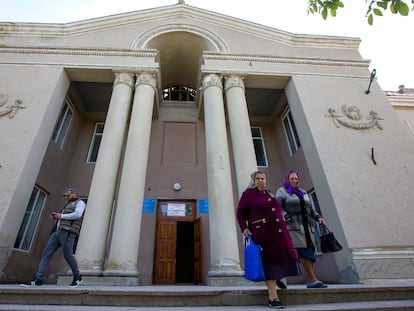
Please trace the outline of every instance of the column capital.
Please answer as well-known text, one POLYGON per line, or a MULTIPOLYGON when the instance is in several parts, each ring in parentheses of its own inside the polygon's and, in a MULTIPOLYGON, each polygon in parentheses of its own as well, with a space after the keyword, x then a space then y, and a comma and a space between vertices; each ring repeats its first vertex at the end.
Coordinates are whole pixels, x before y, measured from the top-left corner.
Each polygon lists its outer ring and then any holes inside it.
POLYGON ((245 86, 243 81, 244 77, 239 75, 231 75, 225 77, 225 91, 233 87, 239 87, 245 90, 245 86))
POLYGON ((210 74, 203 77, 202 82, 203 89, 213 86, 220 87, 218 88, 223 89, 222 81, 221 77, 217 74, 210 74))
POLYGON ((116 72, 115 74, 115 78, 114 85, 121 84, 125 84, 130 87, 133 88, 134 84, 134 76, 130 73, 120 72, 116 72))
POLYGON ((155 89, 157 84, 156 81, 154 74, 146 72, 142 72, 137 74, 136 75, 136 80, 135 87, 138 87, 139 85, 146 84, 154 88, 155 89))

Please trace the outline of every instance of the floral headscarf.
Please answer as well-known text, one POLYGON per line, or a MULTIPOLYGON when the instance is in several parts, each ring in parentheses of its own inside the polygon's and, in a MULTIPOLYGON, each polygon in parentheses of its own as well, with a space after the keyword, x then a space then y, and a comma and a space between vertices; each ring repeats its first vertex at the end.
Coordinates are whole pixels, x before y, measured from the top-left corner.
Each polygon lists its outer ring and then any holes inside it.
POLYGON ((294 193, 296 193, 299 197, 303 199, 304 195, 305 194, 301 191, 299 187, 297 187, 290 185, 289 180, 289 176, 293 173, 295 173, 299 178, 299 174, 295 171, 291 170, 285 174, 284 182, 283 185, 284 187, 292 197, 293 192, 294 193))

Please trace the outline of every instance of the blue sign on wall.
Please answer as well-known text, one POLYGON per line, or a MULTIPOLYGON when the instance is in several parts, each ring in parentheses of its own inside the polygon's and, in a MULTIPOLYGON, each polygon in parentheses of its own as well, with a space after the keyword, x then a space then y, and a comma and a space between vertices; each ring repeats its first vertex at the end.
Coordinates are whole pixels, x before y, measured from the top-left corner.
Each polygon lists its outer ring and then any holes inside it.
POLYGON ((154 198, 144 198, 143 203, 142 210, 144 214, 153 214, 155 211, 155 205, 156 199, 154 198))
POLYGON ((199 215, 204 214, 208 214, 208 199, 198 199, 198 213, 199 215))

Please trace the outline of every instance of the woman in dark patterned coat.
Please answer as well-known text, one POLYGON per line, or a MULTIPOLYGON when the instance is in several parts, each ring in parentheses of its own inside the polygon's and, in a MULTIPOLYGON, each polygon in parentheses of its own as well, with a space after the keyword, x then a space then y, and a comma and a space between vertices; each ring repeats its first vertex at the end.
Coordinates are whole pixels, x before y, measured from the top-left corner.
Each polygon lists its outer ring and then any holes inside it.
POLYGON ((325 224, 325 221, 312 205, 309 196, 304 189, 299 187, 299 178, 297 172, 293 171, 289 171, 285 176, 283 187, 279 188, 276 193, 276 197, 282 206, 285 220, 294 245, 298 253, 299 258, 303 268, 306 281, 307 288, 324 288, 329 287, 317 278, 314 271, 314 263, 316 260, 315 253, 315 238, 316 222, 320 225, 325 224))
POLYGON ((248 188, 243 192, 237 208, 237 219, 242 232, 245 237, 251 235, 253 240, 263 248, 262 257, 266 279, 265 283, 268 289, 269 301, 269 307, 278 308, 284 308, 278 297, 276 286, 276 280, 289 276, 293 276, 302 274, 297 254, 286 226, 282 213, 281 206, 272 193, 266 187, 266 177, 264 173, 260 171, 256 171, 251 174, 251 181, 248 188))

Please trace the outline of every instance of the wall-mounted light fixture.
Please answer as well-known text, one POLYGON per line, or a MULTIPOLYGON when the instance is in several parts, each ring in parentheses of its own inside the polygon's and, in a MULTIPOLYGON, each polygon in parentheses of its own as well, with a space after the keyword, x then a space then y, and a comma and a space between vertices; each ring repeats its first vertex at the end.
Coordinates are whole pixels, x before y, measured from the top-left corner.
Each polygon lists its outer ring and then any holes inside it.
POLYGON ((370 88, 372 83, 376 76, 376 69, 372 69, 374 70, 371 72, 370 80, 368 88, 365 92, 367 94, 371 93, 370 92, 370 88))
POLYGON ((177 191, 181 190, 181 186, 182 187, 180 183, 176 182, 178 183, 174 183, 173 185, 173 189, 176 191, 177 191))

